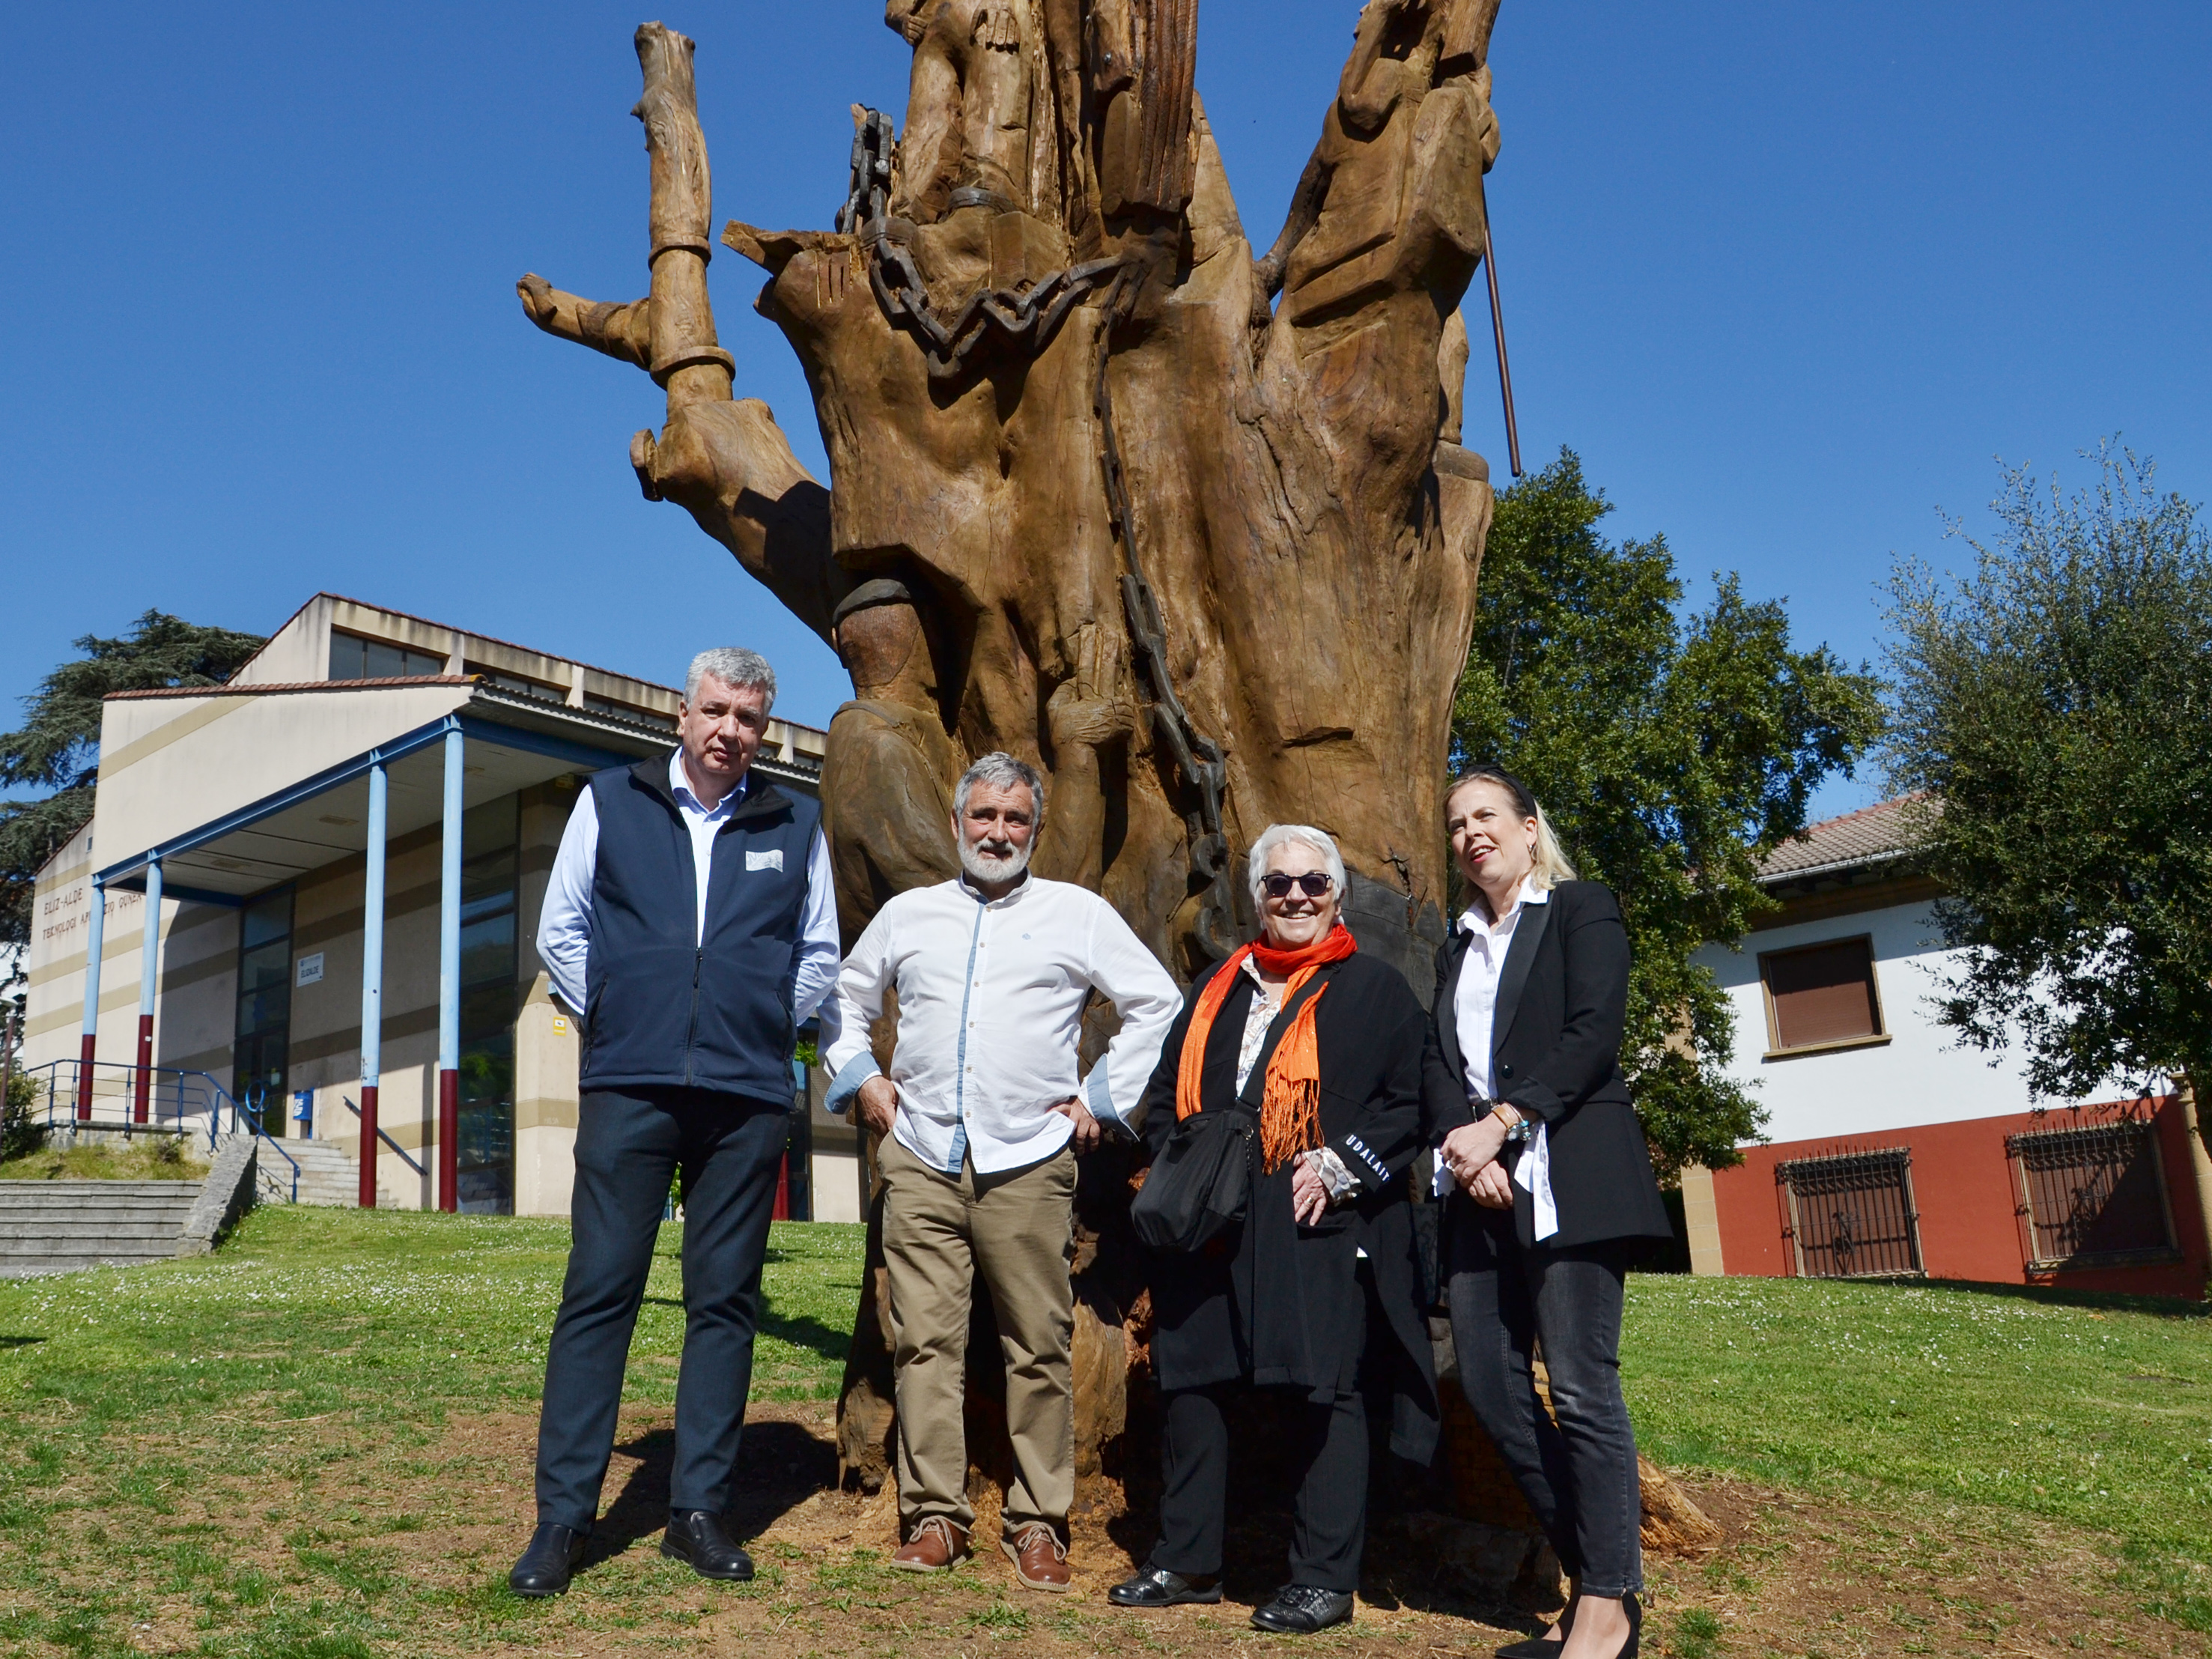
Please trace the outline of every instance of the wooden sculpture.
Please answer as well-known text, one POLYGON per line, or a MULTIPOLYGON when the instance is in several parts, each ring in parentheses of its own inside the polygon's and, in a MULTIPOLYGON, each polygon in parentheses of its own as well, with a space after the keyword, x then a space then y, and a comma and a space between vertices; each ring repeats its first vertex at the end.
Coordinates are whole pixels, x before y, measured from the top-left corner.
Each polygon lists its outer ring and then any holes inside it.
MULTIPOLYGON (((1456 308, 1486 245, 1480 179, 1498 149, 1486 57, 1498 0, 1370 0, 1285 228, 1255 260, 1194 84, 1197 0, 889 0, 886 20, 915 50, 905 131, 856 106, 850 191, 831 228, 772 231, 732 220, 720 240, 769 272, 757 307, 781 327, 804 365, 832 477, 810 477, 763 403, 737 399, 708 301, 710 191, 688 40, 652 22, 636 32, 651 176, 649 297, 595 304, 526 276, 520 300, 541 329, 637 364, 667 392, 666 424, 634 438, 630 458, 647 497, 677 502, 842 657, 856 692, 833 720, 823 790, 848 943, 894 891, 952 872, 945 829, 951 784, 971 757, 1004 749, 1038 764, 1049 783, 1036 868, 1101 890, 1182 978, 1231 948, 1254 925, 1240 871, 1244 849, 1271 821, 1316 823, 1337 837, 1352 877, 1346 919, 1426 996, 1446 886, 1440 808, 1453 690, 1468 647, 1491 497, 1486 464, 1457 441, 1467 340, 1456 308)), ((1106 1271, 1091 1231, 1077 1349, 1086 1465, 1121 1424, 1126 1281, 1106 1271)), ((890 1371, 866 1297, 840 1431, 848 1463, 879 1480, 890 1371)))

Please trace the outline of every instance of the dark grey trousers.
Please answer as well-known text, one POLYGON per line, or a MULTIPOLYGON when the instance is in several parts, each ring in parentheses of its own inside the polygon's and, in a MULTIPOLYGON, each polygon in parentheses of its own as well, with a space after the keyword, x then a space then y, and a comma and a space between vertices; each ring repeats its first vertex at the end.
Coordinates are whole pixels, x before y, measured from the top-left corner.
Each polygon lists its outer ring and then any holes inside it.
MULTIPOLYGON (((1357 1589, 1363 1551, 1368 1482, 1369 1445, 1364 1398, 1353 1392, 1326 1403, 1304 1402, 1298 1443, 1270 1449, 1269 1455, 1295 1460, 1300 1470, 1289 1564, 1290 1583, 1348 1593, 1357 1589)), ((1222 1571, 1230 1442, 1222 1407, 1238 1384, 1165 1393, 1159 1540, 1152 1551, 1148 1564, 1188 1577, 1216 1576, 1222 1571)))
POLYGON ((536 1490, 538 1521, 588 1532, 594 1523, 615 1434, 627 1357, 672 1180, 680 1170, 685 1215, 682 1261, 687 1327, 678 1389, 671 1508, 722 1513, 727 1506, 748 1395, 766 1243, 787 1130, 788 1106, 692 1089, 591 1092, 582 1095, 575 1146, 571 1254, 550 1346, 538 1440, 536 1490))
POLYGON ((1619 1352, 1627 1251, 1617 1243, 1560 1249, 1522 1248, 1510 1233, 1511 1218, 1461 1213, 1451 1218, 1449 1298, 1460 1380, 1470 1404, 1494 1442, 1565 1568, 1587 1595, 1608 1598, 1641 1592, 1640 1486, 1633 1431, 1620 1387, 1619 1352), (1547 1413, 1534 1385, 1531 1359, 1539 1345, 1548 1376, 1553 1412, 1547 1413))

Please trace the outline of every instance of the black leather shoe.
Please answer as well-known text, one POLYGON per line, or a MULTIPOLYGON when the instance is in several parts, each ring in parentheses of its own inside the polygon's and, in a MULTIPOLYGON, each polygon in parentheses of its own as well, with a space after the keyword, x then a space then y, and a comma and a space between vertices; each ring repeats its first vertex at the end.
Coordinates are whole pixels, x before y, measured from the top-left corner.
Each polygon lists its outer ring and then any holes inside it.
POLYGON ((1188 1577, 1149 1565, 1130 1578, 1109 1589, 1108 1600, 1114 1605, 1133 1607, 1164 1607, 1183 1604, 1214 1604, 1221 1601, 1223 1592, 1218 1577, 1188 1577))
POLYGON ((584 1554, 588 1535, 561 1525, 549 1523, 538 1525, 527 1547, 509 1574, 509 1589, 517 1595, 531 1598, 548 1597, 563 1592, 568 1586, 573 1571, 584 1554))
POLYGON ((702 1577, 728 1581, 749 1581, 754 1577, 755 1565, 747 1553, 728 1539, 719 1516, 708 1510, 672 1511, 661 1546, 662 1555, 688 1562, 702 1577))
POLYGON ((1351 1594, 1310 1586, 1290 1585, 1279 1591, 1273 1600, 1256 1609, 1249 1621, 1255 1628, 1271 1632, 1307 1634, 1351 1620, 1354 1598, 1351 1594))

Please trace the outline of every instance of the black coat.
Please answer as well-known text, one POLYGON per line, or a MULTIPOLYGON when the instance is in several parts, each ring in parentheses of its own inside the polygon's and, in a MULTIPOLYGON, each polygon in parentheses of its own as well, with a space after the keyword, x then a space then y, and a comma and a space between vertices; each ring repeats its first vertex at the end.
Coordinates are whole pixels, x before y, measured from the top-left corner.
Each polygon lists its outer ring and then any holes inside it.
MULTIPOLYGON (((1431 1351, 1409 1209, 1407 1171, 1423 1148, 1424 1015, 1401 974, 1375 957, 1357 954, 1320 971, 1328 982, 1316 1007, 1322 1133, 1361 1186, 1310 1229, 1297 1225, 1291 1204, 1295 1159, 1264 1176, 1256 1165, 1244 1222, 1198 1254, 1155 1254, 1149 1263, 1154 1322, 1151 1355, 1161 1388, 1172 1390, 1240 1381, 1331 1397, 1361 1387, 1361 1356, 1371 1345, 1391 1374, 1365 1379, 1366 1392, 1394 1395, 1392 1448, 1401 1455, 1425 1464, 1435 1448, 1438 1419, 1431 1351), (1364 1286, 1358 1252, 1367 1255, 1364 1286)), ((1200 1084, 1200 1111, 1233 1105, 1237 1054, 1255 987, 1241 970, 1216 1015, 1206 1044, 1200 1084)), ((1175 1127, 1177 1069, 1197 999, 1218 966, 1192 986, 1146 1093, 1145 1133, 1156 1156, 1175 1127)), ((1289 1021, 1279 1014, 1248 1079, 1243 1099, 1256 1110, 1268 1061, 1289 1021)))
MULTIPOLYGON (((1546 1124, 1559 1231, 1546 1243, 1558 1249, 1620 1239, 1671 1237, 1673 1230, 1660 1196, 1643 1129, 1618 1060, 1624 1032, 1630 953, 1620 912, 1611 891, 1600 883, 1574 880, 1553 888, 1548 902, 1523 908, 1507 953, 1492 1028, 1492 1091, 1528 1119, 1546 1124)), ((1431 1138, 1472 1120, 1454 1004, 1469 936, 1457 927, 1437 956, 1433 1041, 1428 1051, 1425 1103, 1431 1138)), ((1447 1225, 1502 1217, 1455 1191, 1448 1207, 1447 1225)), ((1533 1243, 1533 1199, 1516 1182, 1513 1231, 1524 1247, 1533 1243)))

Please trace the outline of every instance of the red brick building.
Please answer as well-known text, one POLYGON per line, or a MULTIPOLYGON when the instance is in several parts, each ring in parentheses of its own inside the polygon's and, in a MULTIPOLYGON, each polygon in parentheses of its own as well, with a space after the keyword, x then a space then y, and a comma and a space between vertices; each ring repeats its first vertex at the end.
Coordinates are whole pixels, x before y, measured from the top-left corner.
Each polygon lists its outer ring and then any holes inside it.
POLYGON ((1770 859, 1761 880, 1784 908, 1735 951, 1713 947, 1702 955, 1735 1001, 1738 1023, 1734 1070, 1769 1110, 1768 1143, 1745 1146, 1741 1166, 1685 1175, 1684 1197, 1694 1270, 1708 1273, 1850 1277, 1905 1275, 2203 1297, 2212 1265, 2212 1170, 2187 1103, 2172 1093, 2069 1103, 2033 1101, 2014 1058, 1963 1048, 1936 1017, 1933 998, 1956 953, 1943 948, 1930 907, 1939 890, 1919 870, 1894 800, 1823 823, 1770 859))

